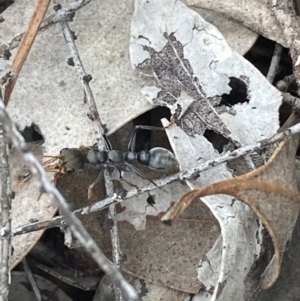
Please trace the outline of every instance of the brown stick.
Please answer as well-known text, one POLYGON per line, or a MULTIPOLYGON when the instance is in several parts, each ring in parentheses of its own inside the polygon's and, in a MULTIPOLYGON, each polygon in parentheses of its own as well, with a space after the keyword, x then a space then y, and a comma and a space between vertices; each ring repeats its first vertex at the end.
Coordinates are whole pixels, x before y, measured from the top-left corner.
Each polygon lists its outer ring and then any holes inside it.
POLYGON ((28 27, 22 39, 16 55, 12 64, 9 77, 5 87, 4 100, 6 107, 8 103, 19 74, 29 53, 31 48, 39 29, 41 22, 42 22, 48 8, 49 4, 51 0, 38 0, 35 10, 31 19, 28 25, 28 27))

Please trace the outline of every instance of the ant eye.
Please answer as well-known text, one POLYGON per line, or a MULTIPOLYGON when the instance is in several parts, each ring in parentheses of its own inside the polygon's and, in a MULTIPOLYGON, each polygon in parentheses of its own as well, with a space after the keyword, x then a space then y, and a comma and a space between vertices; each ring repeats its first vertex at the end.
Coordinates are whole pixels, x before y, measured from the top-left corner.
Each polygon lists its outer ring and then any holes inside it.
POLYGON ((65 173, 66 173, 70 174, 76 171, 75 170, 75 169, 71 167, 67 167, 66 169, 65 167, 65 171, 64 169, 65 173))

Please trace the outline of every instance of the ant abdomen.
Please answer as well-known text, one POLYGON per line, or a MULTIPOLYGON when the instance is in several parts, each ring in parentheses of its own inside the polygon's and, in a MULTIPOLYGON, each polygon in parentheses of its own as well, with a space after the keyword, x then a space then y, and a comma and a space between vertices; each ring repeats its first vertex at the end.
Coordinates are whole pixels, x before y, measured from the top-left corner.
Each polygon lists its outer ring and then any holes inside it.
POLYGON ((157 170, 165 170, 178 167, 178 162, 173 153, 166 149, 161 147, 157 147, 153 148, 148 151, 143 151, 138 154, 138 161, 142 164, 147 165, 149 168, 157 170))

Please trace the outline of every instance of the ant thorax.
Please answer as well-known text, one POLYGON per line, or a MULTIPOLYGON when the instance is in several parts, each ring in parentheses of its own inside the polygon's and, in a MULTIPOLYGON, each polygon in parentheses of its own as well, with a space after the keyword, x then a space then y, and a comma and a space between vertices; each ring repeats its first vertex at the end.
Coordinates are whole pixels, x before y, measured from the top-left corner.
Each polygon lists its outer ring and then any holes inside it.
POLYGON ((107 152, 107 156, 109 161, 116 164, 125 163, 125 153, 120 151, 115 150, 111 150, 107 152))
POLYGON ((107 162, 108 158, 108 152, 106 151, 101 151, 94 149, 89 149, 86 155, 86 163, 94 165, 102 164, 106 162, 107 162))

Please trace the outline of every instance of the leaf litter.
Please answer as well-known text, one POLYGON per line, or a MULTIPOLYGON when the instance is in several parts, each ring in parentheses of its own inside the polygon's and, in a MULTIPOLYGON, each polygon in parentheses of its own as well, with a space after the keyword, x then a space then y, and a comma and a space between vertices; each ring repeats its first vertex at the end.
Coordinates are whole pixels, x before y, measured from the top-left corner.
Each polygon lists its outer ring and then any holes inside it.
MULTIPOLYGON (((50 219, 55 215, 57 208, 52 203, 48 196, 44 194, 41 195, 39 181, 34 177, 33 177, 26 164, 24 163, 22 158, 15 148, 11 148, 10 151, 9 157, 11 172, 12 189, 18 198, 13 200, 12 205, 12 227, 15 227, 21 224, 27 224, 33 221, 38 221, 50 219)), ((12 238, 12 245, 14 249, 10 263, 11 268, 15 267, 31 249, 40 238, 44 232, 44 230, 41 231, 33 232, 27 234, 25 240, 23 234, 12 238)), ((41 159, 42 155, 41 143, 31 143, 30 146, 32 152, 41 159)))
POLYGON ((266 289, 272 286, 279 276, 282 257, 287 243, 290 239, 299 213, 300 199, 295 174, 295 161, 290 159, 295 157, 296 152, 299 142, 299 136, 294 136, 286 141, 282 142, 268 162, 263 166, 255 170, 241 176, 206 186, 201 189, 191 191, 185 194, 178 203, 171 208, 162 218, 163 221, 173 219, 181 214, 191 203, 200 198, 208 195, 225 194, 235 197, 249 206, 261 220, 271 236, 275 250, 274 256, 265 271, 261 277, 261 288, 266 289))
MULTIPOLYGON (((205 21, 197 14, 178 1, 172 1, 167 7, 161 1, 136 1, 136 10, 132 22, 130 51, 133 67, 146 75, 142 93, 152 103, 167 106, 173 114, 173 123, 164 122, 172 147, 183 170, 218 156, 214 146, 203 135, 208 129, 220 134, 236 145, 246 145, 275 134, 279 127, 278 110, 282 100, 280 93, 246 60, 230 49, 223 37, 213 26, 205 21), (227 99, 231 97, 235 98, 239 97, 232 105, 228 106, 227 99), (241 87, 245 90, 241 95, 235 94, 241 87)), ((257 240, 256 235, 263 230, 257 221, 257 217, 245 204, 238 202, 235 198, 223 195, 207 196, 202 199, 220 223, 222 236, 222 244, 216 243, 201 263, 198 270, 198 278, 207 290, 213 289, 212 300, 221 300, 224 296, 242 300, 245 289, 244 279, 255 261, 255 257, 260 255, 262 242, 257 240), (239 226, 246 223, 244 227, 239 226)), ((192 188, 202 187, 208 184, 232 178, 232 172, 224 164, 200 174, 198 179, 187 183, 192 188)))
MULTIPOLYGON (((203 52, 196 61, 189 57, 187 61, 189 62, 191 67, 196 74, 195 78, 203 79, 203 75, 208 77, 212 83, 214 79, 218 84, 218 81, 224 80, 221 91, 217 91, 212 92, 208 82, 204 83, 200 82, 199 86, 203 87, 204 94, 199 96, 194 96, 192 90, 189 89, 188 86, 182 84, 185 80, 185 78, 181 79, 179 96, 176 96, 175 102, 165 102, 172 110, 175 114, 178 113, 178 124, 185 126, 185 131, 192 135, 196 136, 205 131, 205 129, 213 129, 231 138, 235 141, 235 138, 243 144, 254 142, 259 138, 267 136, 275 132, 278 127, 277 112, 281 100, 278 93, 276 94, 275 90, 266 84, 260 75, 251 69, 250 64, 249 65, 241 63, 241 58, 233 54, 232 59, 225 63, 224 62, 224 57, 218 57, 214 60, 203 52), (249 105, 245 104, 239 104, 234 106, 234 112, 227 109, 223 112, 219 106, 220 102, 220 95, 230 93, 230 88, 228 88, 228 82, 230 79, 230 75, 233 77, 238 77, 247 87, 247 98, 252 107, 254 114, 249 114, 249 105), (203 116, 196 116, 195 111, 197 110, 192 106, 197 106, 204 99, 210 109, 205 112, 203 116), (237 76, 236 71, 236 65, 231 61, 236 58, 242 67, 243 66, 245 73, 249 72, 253 74, 247 74, 245 77, 237 76), (195 65, 200 67, 196 69, 202 68, 201 63, 197 63, 197 60, 201 59, 205 58, 204 61, 211 63, 213 67, 206 65, 201 72, 195 72, 195 65), (273 103, 270 101, 267 108, 264 108, 264 104, 260 105, 260 100, 263 94, 264 98, 274 101, 273 103), (261 117, 259 121, 266 121, 262 124, 260 124, 260 128, 257 131, 257 120, 251 115, 258 114, 258 111, 261 117), (254 81, 257 76, 261 84, 259 90, 262 91, 255 95, 254 86, 258 82, 254 81), (220 69, 215 68, 215 63, 217 66, 219 62, 221 67, 223 62, 224 63, 224 75, 220 69), (217 128, 214 128, 214 120, 218 120, 217 124, 218 124, 217 128), (214 116, 208 122, 206 117, 210 115, 214 116), (270 94, 265 95, 265 90, 271 90, 270 94), (228 65, 233 64, 233 69, 228 69, 228 65), (195 102, 195 98, 200 99, 199 103, 195 102), (190 116, 190 118, 181 118, 185 116, 183 115, 190 116), (243 124, 241 128, 236 128, 237 126, 243 124), (255 122, 255 126, 249 127, 255 122), (229 73, 230 71, 236 74, 230 74, 229 73), (210 71, 214 75, 211 77, 210 71), (248 126, 243 126, 245 122, 248 126), (270 113, 266 113, 269 109, 270 113)), ((169 39, 175 37, 174 44, 177 44, 177 51, 181 45, 183 48, 184 56, 179 61, 183 61, 188 48, 183 40, 183 31, 178 30, 174 31, 170 30, 168 34, 169 39), (175 32, 174 37, 171 34, 175 32)), ((162 101, 162 93, 157 97, 158 92, 165 92, 165 82, 163 85, 163 89, 156 87, 156 91, 152 85, 152 90, 148 88, 143 88, 144 95, 149 99, 153 101, 162 101)), ((164 30, 162 30, 159 35, 151 39, 151 45, 147 45, 148 49, 154 53, 154 55, 159 56, 166 44, 160 49, 156 49, 156 38, 160 37, 164 37, 164 30)), ((202 30, 206 32, 208 30, 211 36, 216 36, 218 41, 224 39, 215 32, 211 33, 208 29, 212 29, 207 25, 200 29, 202 30)), ((212 43, 211 37, 204 37, 204 43, 210 47, 210 43, 215 47, 214 40, 212 43)), ((225 56, 230 54, 230 52, 226 46, 222 45, 225 56)), ((182 21, 184 24, 189 22, 183 22, 180 17, 177 21, 179 25, 182 21)), ((196 18, 194 14, 190 13, 189 17, 194 16, 192 17, 196 18)), ((224 169, 221 174, 229 172, 224 169)), ((201 42, 197 46, 199 50, 201 42)), ((147 220, 152 218, 152 216, 146 218, 147 220)), ((181 7, 180 7, 182 11, 187 12, 181 7)), ((158 77, 162 76, 157 72, 158 77)), ((195 33, 200 28, 196 28, 195 33)), ((161 273, 165 273, 164 268, 161 273)), ((239 211, 241 207, 235 210, 239 211)), ((214 241, 210 242, 212 246, 214 241)), ((202 255, 197 257, 201 259, 202 255)), ((204 147, 208 147, 206 143, 204 147)), ((230 197, 230 202, 233 200, 230 197)), ((210 50, 214 53, 214 50, 210 50)), ((189 34, 186 35, 190 37, 189 34)))

